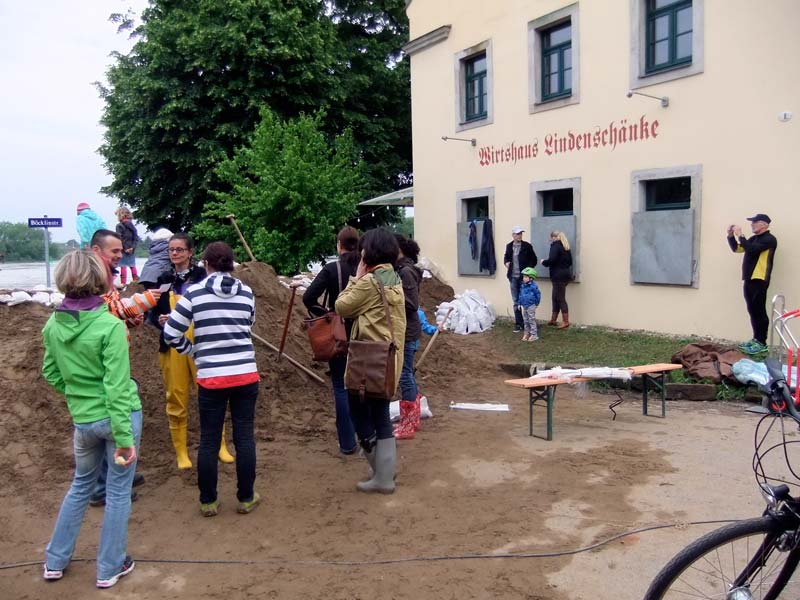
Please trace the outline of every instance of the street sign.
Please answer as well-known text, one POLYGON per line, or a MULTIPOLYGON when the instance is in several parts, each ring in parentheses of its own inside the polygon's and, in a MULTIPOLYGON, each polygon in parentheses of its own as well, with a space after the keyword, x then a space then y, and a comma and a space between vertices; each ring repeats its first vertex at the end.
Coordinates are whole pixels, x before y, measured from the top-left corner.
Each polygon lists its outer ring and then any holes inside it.
POLYGON ((29 228, 40 228, 63 227, 62 218, 46 218, 28 218, 28 224, 29 228))

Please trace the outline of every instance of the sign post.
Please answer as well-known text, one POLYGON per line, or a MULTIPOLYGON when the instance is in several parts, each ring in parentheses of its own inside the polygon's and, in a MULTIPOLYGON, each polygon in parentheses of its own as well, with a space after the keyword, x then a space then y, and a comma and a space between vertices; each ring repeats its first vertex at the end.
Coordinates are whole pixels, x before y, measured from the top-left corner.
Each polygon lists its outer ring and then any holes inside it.
POLYGON ((44 249, 46 269, 46 285, 49 290, 51 286, 49 251, 49 227, 63 227, 62 218, 49 218, 45 214, 43 218, 28 218, 28 224, 29 228, 44 228, 44 249))

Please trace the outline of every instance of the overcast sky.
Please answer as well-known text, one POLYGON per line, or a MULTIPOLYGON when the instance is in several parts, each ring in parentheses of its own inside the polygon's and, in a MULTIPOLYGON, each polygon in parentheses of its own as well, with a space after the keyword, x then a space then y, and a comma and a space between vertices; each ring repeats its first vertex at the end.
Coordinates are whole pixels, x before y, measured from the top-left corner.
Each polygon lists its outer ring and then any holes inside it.
POLYGON ((18 0, 0 0, 0 185, 0 221, 27 222, 28 217, 50 216, 64 218, 64 228, 51 230, 55 241, 66 241, 77 236, 75 225, 76 204, 87 201, 112 227, 117 222, 113 212, 117 206, 115 199, 104 196, 98 191, 111 180, 96 149, 102 144, 103 131, 99 123, 103 105, 92 82, 103 80, 114 50, 126 53, 132 45, 127 33, 117 34, 116 25, 108 21, 109 14, 133 9, 138 16, 147 4, 147 0, 44 0, 29 2, 18 0))

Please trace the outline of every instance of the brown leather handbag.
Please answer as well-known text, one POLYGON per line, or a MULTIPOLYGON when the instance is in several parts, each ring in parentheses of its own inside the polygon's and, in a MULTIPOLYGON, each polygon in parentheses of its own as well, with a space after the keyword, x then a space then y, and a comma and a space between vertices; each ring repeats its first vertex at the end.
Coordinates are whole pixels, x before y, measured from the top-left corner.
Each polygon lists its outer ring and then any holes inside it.
MULTIPOLYGON (((344 319, 334 311, 330 311, 319 317, 310 316, 303 320, 303 326, 306 330, 312 350, 313 360, 323 362, 346 354, 348 349, 348 339, 344 319)), ((341 293, 341 265, 337 261, 338 284, 339 290, 341 293)), ((327 290, 322 304, 327 304, 327 290)))
POLYGON ((392 327, 392 321, 383 283, 375 277, 383 302, 385 313, 385 318, 391 333, 392 339, 388 341, 369 341, 351 340, 348 349, 347 367, 345 375, 345 386, 349 391, 358 393, 362 401, 368 396, 378 399, 390 400, 394 394, 396 385, 395 358, 397 350, 392 327))

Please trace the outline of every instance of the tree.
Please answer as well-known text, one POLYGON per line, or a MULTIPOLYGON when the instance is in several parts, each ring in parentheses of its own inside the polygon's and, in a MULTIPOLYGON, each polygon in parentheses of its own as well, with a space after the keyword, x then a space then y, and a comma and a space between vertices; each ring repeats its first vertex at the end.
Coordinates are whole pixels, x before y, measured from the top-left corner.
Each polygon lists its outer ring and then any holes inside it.
MULTIPOLYGON (((323 129, 331 138, 350 128, 357 147, 366 163, 367 195, 377 195, 407 184, 410 171, 410 116, 408 63, 399 59, 399 48, 408 39, 403 0, 225 0, 151 0, 151 6, 143 12, 141 25, 132 33, 138 40, 128 55, 117 54, 108 74, 108 87, 98 86, 105 103, 102 121, 107 130, 100 151, 114 180, 102 191, 135 208, 137 219, 151 225, 162 224, 176 231, 196 223, 215 192, 227 192, 214 168, 241 146, 259 123, 259 110, 266 106, 282 119, 324 110, 327 116, 323 129)), ((117 15, 124 28, 131 22, 117 15)))
MULTIPOLYGON (((25 223, 0 222, 0 255, 4 255, 4 260, 8 262, 21 262, 44 261, 44 245, 43 230, 38 228, 31 228, 25 223)), ((64 245, 51 242, 49 249, 51 258, 58 258, 64 253, 64 245)), ((47 231, 48 239, 52 240, 51 232, 47 231)))
POLYGON ((106 104, 101 121, 106 128, 105 143, 99 148, 114 181, 102 190, 135 208, 137 219, 151 225, 160 223, 174 230, 184 229, 200 216, 203 205, 211 199, 214 168, 242 144, 258 122, 260 108, 266 104, 285 116, 315 110, 324 99, 338 94, 332 75, 334 58, 331 52, 334 32, 322 14, 318 0, 151 0, 151 6, 144 11, 141 25, 134 33, 138 40, 128 55, 118 55, 108 74, 109 87, 98 86, 106 104))
POLYGON ((365 188, 364 165, 357 157, 350 131, 338 136, 330 144, 322 129, 324 114, 320 113, 283 122, 271 110, 263 109, 261 122, 247 145, 236 151, 234 157, 220 164, 215 173, 230 191, 214 193, 216 200, 210 203, 203 213, 203 221, 193 229, 193 233, 200 242, 223 239, 234 247, 240 257, 245 257, 244 250, 233 228, 225 222, 225 216, 232 213, 257 258, 273 265, 278 272, 287 273, 296 271, 308 262, 330 253, 337 231, 352 213, 365 188))

